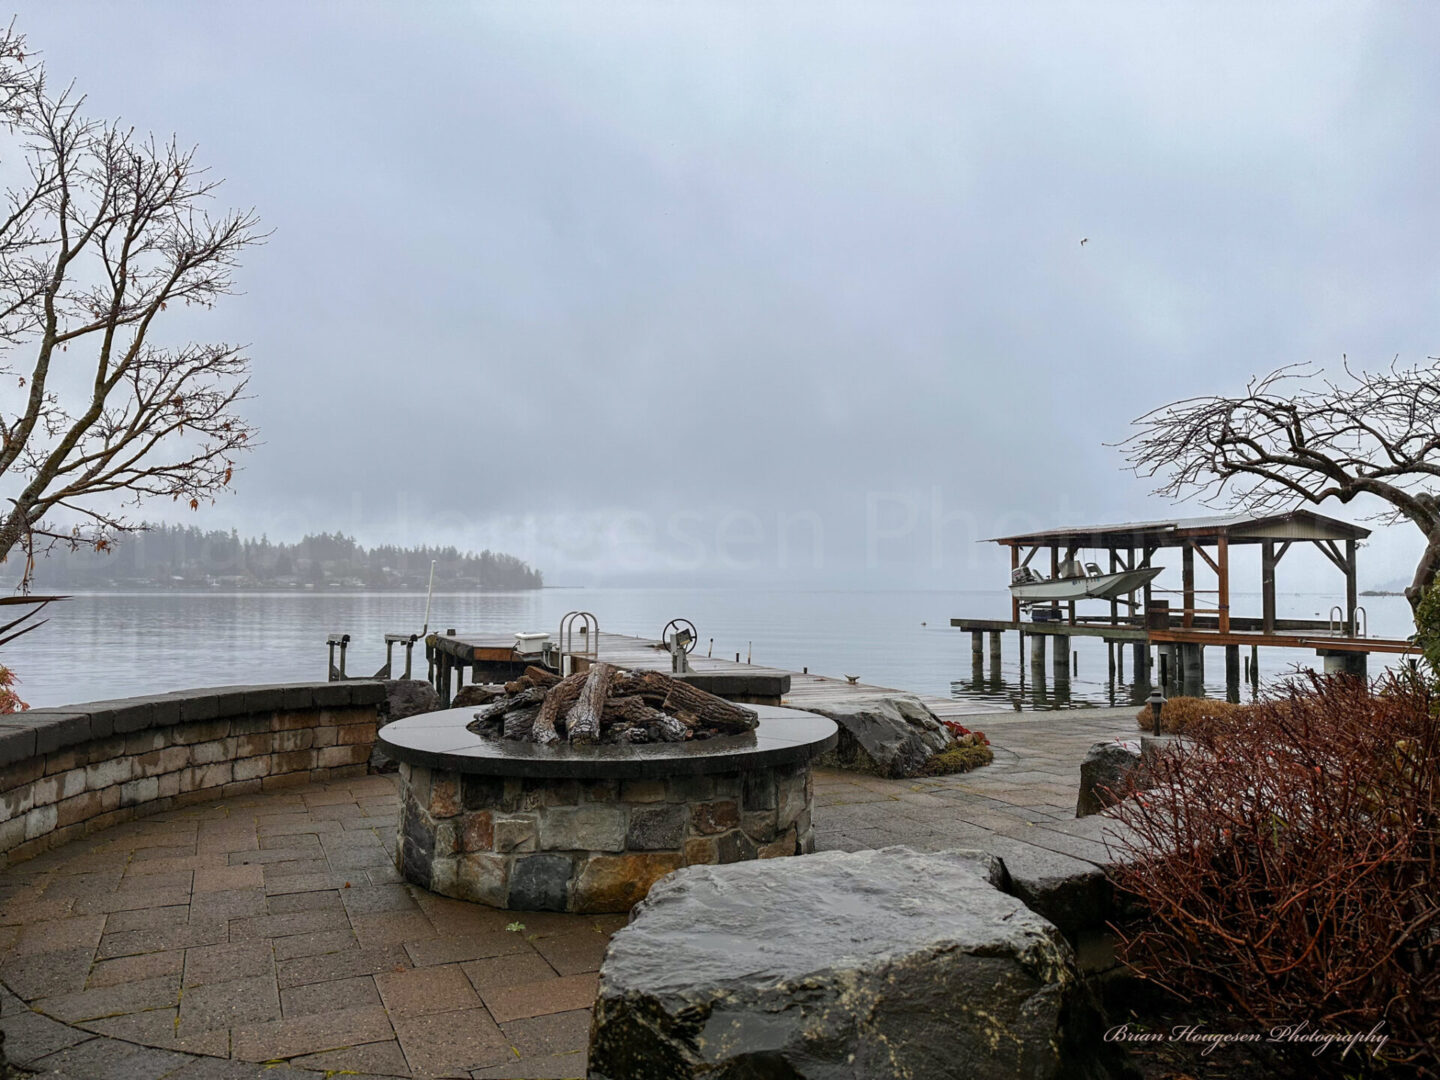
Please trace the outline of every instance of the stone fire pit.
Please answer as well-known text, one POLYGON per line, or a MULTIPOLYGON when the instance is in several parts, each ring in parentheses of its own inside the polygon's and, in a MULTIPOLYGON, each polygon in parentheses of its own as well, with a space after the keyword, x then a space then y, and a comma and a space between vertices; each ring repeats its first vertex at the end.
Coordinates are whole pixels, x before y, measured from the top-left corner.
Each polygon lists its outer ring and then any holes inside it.
POLYGON ((385 753, 400 763, 402 808, 397 840, 396 862, 405 879, 437 893, 502 908, 592 913, 625 911, 643 898, 656 880, 684 865, 725 863, 809 852, 813 847, 811 761, 837 742, 837 725, 826 717, 772 706, 749 706, 758 716, 758 726, 746 734, 679 742, 578 745, 563 741, 549 745, 484 737, 467 729, 477 715, 473 707, 422 714, 387 725, 378 736, 385 753))

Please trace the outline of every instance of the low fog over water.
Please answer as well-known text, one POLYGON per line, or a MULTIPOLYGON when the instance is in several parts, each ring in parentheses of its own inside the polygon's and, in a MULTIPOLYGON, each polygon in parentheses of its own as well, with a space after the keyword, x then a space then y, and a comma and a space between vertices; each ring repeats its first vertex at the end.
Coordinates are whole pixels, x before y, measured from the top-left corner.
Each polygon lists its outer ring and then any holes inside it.
MULTIPOLYGON (((232 496, 183 519, 283 539, 340 529, 368 543, 445 543, 515 552, 558 584, 697 585, 766 581, 849 588, 1003 587, 1003 562, 977 539, 1044 525, 1163 516, 1110 447, 1137 414, 1177 396, 1240 389, 1249 375, 1286 363, 1419 361, 1436 350, 1437 118, 1436 9, 1421 5, 517 5, 22 3, 17 18, 60 85, 74 77, 96 111, 199 146, 229 205, 256 207, 273 236, 239 271, 241 293, 207 313, 180 313, 164 332, 249 342, 255 370, 248 412, 263 431, 232 496)), ((1407 577, 1417 544, 1392 530, 1361 555, 1362 584, 1407 577)), ((1323 568, 1293 588, 1328 588, 1323 568)))

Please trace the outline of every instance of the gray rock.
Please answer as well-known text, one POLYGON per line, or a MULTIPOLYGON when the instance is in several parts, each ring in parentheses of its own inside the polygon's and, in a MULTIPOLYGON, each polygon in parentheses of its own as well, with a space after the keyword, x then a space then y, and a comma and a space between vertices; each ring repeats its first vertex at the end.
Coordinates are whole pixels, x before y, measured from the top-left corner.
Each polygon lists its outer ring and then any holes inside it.
POLYGON ((626 838, 626 822, 623 810, 620 806, 596 803, 575 807, 551 807, 539 814, 539 847, 544 850, 582 850, 606 852, 624 851, 626 838))
POLYGON ((490 684, 471 684, 463 687, 452 697, 451 708, 479 707, 490 703, 505 695, 504 685, 490 684))
POLYGON ((568 887, 573 871, 573 863, 569 856, 554 854, 533 854, 517 857, 510 875, 509 905, 510 909, 562 911, 567 909, 568 887))
POLYGON ((683 845, 689 820, 689 807, 684 804, 657 804, 631 808, 625 847, 631 850, 652 850, 679 849, 683 845))
POLYGON ((416 679, 385 680, 386 699, 380 709, 380 719, 382 724, 419 714, 438 710, 442 707, 439 695, 427 681, 416 679))
POLYGON ((830 1080, 892 1077, 923 1078, 1024 1077, 1031 1080, 1088 1074, 1062 1061, 1061 1047, 1087 1010, 1069 1008, 1082 998, 1071 949, 1057 929, 993 884, 999 869, 989 856, 958 852, 925 854, 894 847, 853 853, 830 852, 788 859, 682 869, 656 885, 613 939, 602 968, 589 1054, 591 1080, 684 1080, 695 1077, 783 1077, 789 1080, 830 1080))
POLYGON ((1141 746, 1139 740, 1106 740, 1092 744, 1081 764, 1079 797, 1077 802, 1076 817, 1083 817, 1098 813, 1120 800, 1141 763, 1141 746))
POLYGON ((833 719, 839 727, 839 740, 835 749, 822 756, 819 763, 894 778, 915 776, 931 756, 950 747, 954 739, 918 697, 904 694, 856 696, 840 704, 818 706, 806 705, 810 710, 833 719))
POLYGON ((1036 846, 1017 839, 997 835, 987 843, 987 850, 1000 858, 1005 873, 1000 887, 1018 898, 1029 908, 1054 924, 1072 939, 1082 931, 1100 929, 1112 914, 1112 887, 1104 870, 1094 863, 1036 846))
MULTIPOLYGON (((378 720, 381 727, 387 723, 422 713, 439 710, 441 706, 439 695, 427 681, 413 679, 384 680, 385 699, 378 707, 378 720)), ((395 772, 397 764, 384 753, 377 741, 372 749, 369 761, 370 772, 382 773, 395 772)))

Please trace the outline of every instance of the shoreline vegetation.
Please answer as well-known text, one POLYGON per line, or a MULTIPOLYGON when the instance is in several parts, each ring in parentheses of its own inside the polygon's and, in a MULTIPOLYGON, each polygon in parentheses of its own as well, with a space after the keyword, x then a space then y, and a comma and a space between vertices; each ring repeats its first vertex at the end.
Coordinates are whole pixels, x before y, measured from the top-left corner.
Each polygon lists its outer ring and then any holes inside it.
POLYGON ((340 533, 309 535, 294 544, 240 537, 237 531, 205 531, 195 527, 152 525, 123 539, 107 552, 59 546, 47 556, 36 560, 32 583, 39 591, 83 590, 93 592, 145 590, 312 590, 423 591, 427 588, 433 559, 435 590, 501 592, 544 588, 543 574, 514 555, 486 550, 478 554, 449 547, 379 545, 368 549, 340 533))

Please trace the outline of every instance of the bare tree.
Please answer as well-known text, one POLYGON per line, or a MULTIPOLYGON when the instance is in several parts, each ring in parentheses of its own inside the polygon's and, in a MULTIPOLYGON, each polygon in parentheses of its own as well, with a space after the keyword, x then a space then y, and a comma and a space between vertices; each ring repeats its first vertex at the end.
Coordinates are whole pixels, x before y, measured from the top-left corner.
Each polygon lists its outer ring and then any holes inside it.
POLYGON ((0 212, 0 490, 9 506, 0 510, 0 560, 19 546, 27 555, 25 583, 36 551, 58 541, 104 549, 115 535, 134 528, 127 509, 150 497, 165 497, 195 508, 230 484, 237 455, 253 441, 254 430, 236 412, 250 367, 239 346, 222 343, 167 343, 157 340, 157 320, 176 304, 208 307, 229 289, 238 253, 263 239, 252 211, 231 211, 212 217, 206 210, 217 185, 177 143, 144 138, 113 122, 87 119, 73 90, 49 94, 42 67, 26 59, 24 40, 11 27, 0 40, 0 171, 9 183, 0 212))
POLYGON ((1346 504, 1361 496, 1372 496, 1386 504, 1373 518, 1389 523, 1407 519, 1423 532, 1427 544, 1406 594, 1413 608, 1435 580, 1440 560, 1440 370, 1435 357, 1426 365, 1405 368, 1394 364, 1379 373, 1358 372, 1345 365, 1343 378, 1333 379, 1304 365, 1283 368, 1250 382, 1244 396, 1190 398, 1161 407, 1134 421, 1139 430, 1120 445, 1138 476, 1163 479, 1155 493, 1177 499, 1196 497, 1207 505, 1233 510, 1276 511, 1334 500, 1346 504))

